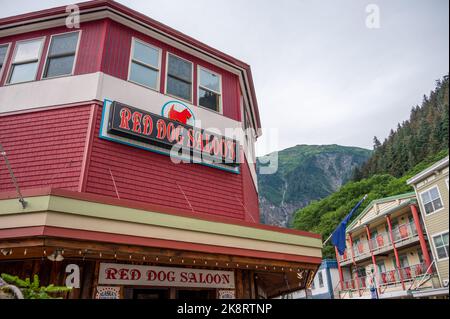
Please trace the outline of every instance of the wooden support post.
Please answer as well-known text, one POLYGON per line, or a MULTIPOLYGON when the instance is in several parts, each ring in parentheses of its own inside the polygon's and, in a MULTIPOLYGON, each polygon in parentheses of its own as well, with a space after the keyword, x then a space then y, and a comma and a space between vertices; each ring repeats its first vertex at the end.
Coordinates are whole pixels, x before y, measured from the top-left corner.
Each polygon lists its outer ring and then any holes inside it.
POLYGON ((428 273, 432 273, 432 269, 430 267, 431 263, 431 259, 428 250, 424 235, 420 221, 419 214, 417 208, 414 204, 410 205, 410 206, 417 233, 418 233, 419 240, 423 256, 425 261, 426 267, 427 270, 428 268, 428 273))

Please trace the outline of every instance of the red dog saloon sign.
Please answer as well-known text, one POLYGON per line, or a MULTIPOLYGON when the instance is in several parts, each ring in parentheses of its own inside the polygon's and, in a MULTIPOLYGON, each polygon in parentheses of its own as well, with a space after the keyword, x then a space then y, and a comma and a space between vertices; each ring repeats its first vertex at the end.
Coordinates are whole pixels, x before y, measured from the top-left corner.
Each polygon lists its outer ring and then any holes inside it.
POLYGON ((214 288, 235 289, 234 271, 225 271, 202 269, 193 269, 169 267, 148 266, 123 264, 101 263, 99 269, 99 278, 98 283, 104 285, 121 285, 144 286, 184 287, 214 288))
POLYGON ((184 154, 188 151, 191 158, 195 156, 197 159, 213 161, 217 163, 235 166, 239 163, 238 158, 238 145, 236 140, 230 139, 187 124, 191 121, 193 116, 188 109, 182 110, 178 110, 172 105, 168 107, 167 117, 160 116, 153 113, 148 112, 117 102, 112 102, 110 112, 108 124, 108 133, 114 134, 136 140, 168 149, 176 146, 178 151, 184 154))

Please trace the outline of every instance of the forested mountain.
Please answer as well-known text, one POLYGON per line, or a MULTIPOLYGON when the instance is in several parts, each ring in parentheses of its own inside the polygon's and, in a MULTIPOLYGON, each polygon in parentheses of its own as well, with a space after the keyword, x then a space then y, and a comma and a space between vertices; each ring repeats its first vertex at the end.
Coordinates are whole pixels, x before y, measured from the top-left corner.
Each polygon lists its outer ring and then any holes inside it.
POLYGON ((391 130, 390 134, 382 143, 374 136, 374 152, 371 158, 360 168, 355 168, 353 180, 359 180, 381 173, 387 173, 393 176, 398 177, 402 176, 409 170, 428 156, 435 154, 443 149, 448 148, 449 138, 449 78, 447 74, 443 79, 436 82, 436 88, 428 96, 424 96, 422 104, 412 108, 409 120, 399 123, 396 130, 391 130))
MULTIPOLYGON (((289 226, 293 213, 298 209, 307 205, 313 200, 324 198, 341 187, 345 183, 351 179, 353 169, 363 163, 369 158, 371 151, 355 147, 348 147, 336 145, 299 145, 278 152, 278 171, 274 174, 269 175, 259 174, 258 178, 261 222, 268 224, 282 226, 289 226)), ((258 159, 257 166, 261 165, 258 159)))
MULTIPOLYGON (((410 119, 398 125, 396 131, 392 130, 388 138, 382 144, 374 137, 374 152, 368 161, 360 167, 355 167, 353 174, 353 180, 345 185, 336 192, 325 198, 297 211, 294 218, 293 226, 298 229, 311 231, 322 234, 324 240, 326 239, 353 207, 365 194, 369 195, 367 199, 354 215, 352 219, 356 218, 372 200, 413 191, 411 187, 406 184, 406 180, 437 161, 448 155, 449 139, 448 133, 449 119, 449 105, 448 101, 449 79, 446 75, 442 80, 437 81, 436 89, 425 97, 421 106, 416 106, 412 109, 410 119)), ((334 258, 334 250, 329 243, 324 249, 324 257, 334 258)))

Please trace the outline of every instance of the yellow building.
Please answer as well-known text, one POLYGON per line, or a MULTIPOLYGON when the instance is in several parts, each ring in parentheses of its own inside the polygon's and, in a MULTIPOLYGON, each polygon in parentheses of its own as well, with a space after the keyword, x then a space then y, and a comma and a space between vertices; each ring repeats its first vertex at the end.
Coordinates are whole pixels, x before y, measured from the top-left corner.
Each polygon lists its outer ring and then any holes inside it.
POLYGON ((415 193, 411 193, 375 200, 346 228, 347 248, 343 256, 337 255, 340 278, 340 282, 335 288, 335 294, 337 298, 346 299, 365 299, 374 297, 383 298, 400 298, 445 295, 445 291, 442 290, 430 252, 428 241, 420 214, 415 193))
POLYGON ((448 293, 449 267, 449 167, 449 158, 448 156, 421 172, 407 181, 409 185, 413 186, 415 190, 421 210, 425 228, 428 235, 436 269, 442 286, 447 288, 447 295, 448 293))

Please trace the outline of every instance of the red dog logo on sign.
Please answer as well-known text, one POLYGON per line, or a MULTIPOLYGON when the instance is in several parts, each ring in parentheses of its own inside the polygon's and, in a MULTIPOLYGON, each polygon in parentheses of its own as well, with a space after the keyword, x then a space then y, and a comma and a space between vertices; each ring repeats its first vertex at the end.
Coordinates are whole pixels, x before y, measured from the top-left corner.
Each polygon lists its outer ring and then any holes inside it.
POLYGON ((184 109, 184 110, 180 112, 176 110, 175 111, 174 105, 172 105, 168 113, 168 118, 172 120, 176 121, 183 124, 187 124, 187 120, 191 118, 193 116, 192 115, 188 109, 184 109))
POLYGON ((195 122, 195 118, 191 110, 187 106, 180 102, 174 101, 170 101, 163 106, 162 111, 162 116, 163 116, 172 120, 180 123, 189 125, 194 126, 195 122))

